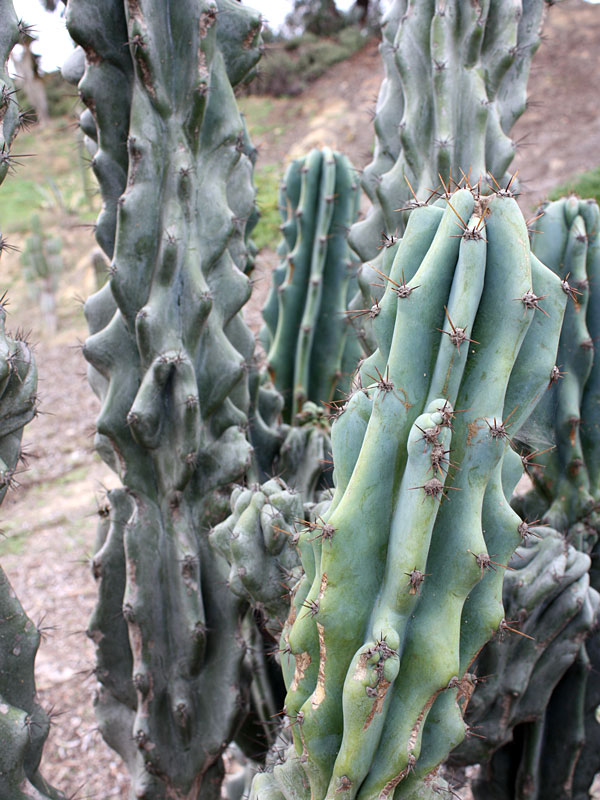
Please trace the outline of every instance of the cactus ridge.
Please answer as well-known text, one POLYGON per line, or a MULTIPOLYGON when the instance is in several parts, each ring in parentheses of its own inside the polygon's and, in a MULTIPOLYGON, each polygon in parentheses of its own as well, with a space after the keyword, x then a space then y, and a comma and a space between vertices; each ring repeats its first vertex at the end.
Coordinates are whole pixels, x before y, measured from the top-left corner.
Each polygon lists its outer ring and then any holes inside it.
POLYGON ((348 300, 356 290, 355 272, 357 265, 347 244, 347 232, 358 213, 359 188, 355 170, 345 156, 326 148, 313 151, 289 165, 280 190, 281 229, 283 236, 278 251, 281 260, 273 275, 273 285, 263 310, 265 323, 260 337, 267 354, 267 370, 284 399, 283 420, 291 422, 307 400, 319 404, 340 399, 340 393, 348 388, 350 375, 360 355, 360 349, 346 315, 348 300))
POLYGON ((375 257, 383 235, 401 234, 406 224, 406 211, 440 191, 467 175, 474 186, 480 179, 494 191, 507 183, 506 175, 517 147, 510 137, 511 128, 525 109, 527 82, 531 60, 539 44, 545 0, 488 0, 484 3, 440 2, 433 0, 394 0, 383 18, 381 52, 385 72, 376 107, 374 157, 363 173, 363 187, 373 204, 367 219, 353 226, 349 241, 364 262, 375 257))
POLYGON ((476 654, 503 622, 502 581, 506 564, 521 540, 518 517, 509 507, 502 488, 502 469, 511 435, 528 417, 547 384, 547 373, 554 361, 566 299, 558 278, 531 255, 525 223, 515 201, 504 192, 483 199, 476 188, 456 190, 446 202, 412 210, 404 237, 397 246, 373 327, 378 347, 358 369, 354 390, 332 429, 335 491, 329 509, 321 515, 329 536, 300 533, 301 558, 306 573, 297 585, 281 651, 287 686, 286 709, 295 743, 284 764, 255 780, 253 795, 294 796, 311 797, 427 797, 448 791, 436 774, 438 766, 466 733, 457 699, 468 690, 467 672, 476 654), (545 314, 531 305, 531 294, 538 298, 545 314))

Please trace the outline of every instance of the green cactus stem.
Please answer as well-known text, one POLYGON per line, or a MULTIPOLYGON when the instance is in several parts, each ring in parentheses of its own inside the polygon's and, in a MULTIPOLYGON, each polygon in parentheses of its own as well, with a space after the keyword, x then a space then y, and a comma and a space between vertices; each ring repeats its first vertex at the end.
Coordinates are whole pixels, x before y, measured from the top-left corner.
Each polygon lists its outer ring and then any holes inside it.
POLYGON ((261 336, 267 355, 267 370, 284 399, 283 417, 286 422, 292 422, 306 400, 319 404, 338 400, 349 385, 349 375, 353 372, 360 357, 360 350, 346 311, 349 299, 356 290, 354 275, 357 267, 347 243, 348 230, 358 213, 359 189, 355 170, 345 156, 326 148, 313 151, 289 165, 280 192, 283 240, 278 249, 281 260, 273 275, 273 285, 263 311, 265 323, 261 336))
MULTIPOLYGON (((65 800, 62 793, 54 789, 45 781, 40 772, 42 753, 50 725, 49 718, 37 699, 34 674, 34 663, 41 636, 35 624, 27 617, 4 572, 0 567, 0 796, 17 800, 36 798, 40 800, 65 800)), ((6 332, 6 299, 0 300, 0 504, 10 489, 18 485, 18 465, 21 458, 21 444, 24 426, 35 416, 37 407, 37 370, 30 347, 19 335, 13 337, 6 332)), ((6 72, 6 66, 12 49, 19 40, 21 29, 11 0, 0 0, 0 184, 4 180, 13 163, 12 145, 20 123, 20 112, 14 97, 14 87, 6 72)), ((5 238, 0 235, 0 253, 9 246, 5 238)))
POLYGON ((57 237, 50 237, 44 234, 39 215, 33 215, 31 221, 31 231, 25 242, 25 246, 20 258, 23 269, 23 274, 31 297, 39 304, 46 330, 51 333, 55 332, 57 327, 56 299, 59 277, 63 267, 61 255, 62 241, 57 237))
POLYGON ((504 580, 503 593, 506 617, 512 624, 484 648, 473 669, 473 685, 476 691, 461 699, 466 708, 466 720, 477 736, 467 737, 458 749, 451 754, 451 763, 463 765, 486 762, 491 754, 512 740, 515 726, 531 720, 542 720, 554 689, 581 652, 581 644, 596 620, 600 599, 596 591, 589 586, 589 557, 566 544, 560 533, 547 528, 521 523, 524 545, 517 549, 504 580))
POLYGON ((331 505, 321 518, 332 535, 317 537, 309 528, 299 536, 305 576, 296 587, 289 625, 284 631, 282 663, 288 689, 286 708, 295 743, 285 763, 254 781, 253 796, 333 798, 434 797, 448 791, 437 777, 437 769, 466 731, 456 700, 475 655, 503 622, 502 585, 504 566, 520 541, 519 520, 504 498, 501 476, 511 424, 518 428, 530 413, 547 382, 547 369, 553 364, 566 300, 557 278, 530 254, 526 226, 515 202, 505 191, 485 200, 477 191, 457 190, 447 204, 414 209, 394 259, 379 313, 373 322, 378 347, 359 369, 358 385, 332 429, 335 490, 331 505), (313 545, 305 557, 302 542, 313 545))

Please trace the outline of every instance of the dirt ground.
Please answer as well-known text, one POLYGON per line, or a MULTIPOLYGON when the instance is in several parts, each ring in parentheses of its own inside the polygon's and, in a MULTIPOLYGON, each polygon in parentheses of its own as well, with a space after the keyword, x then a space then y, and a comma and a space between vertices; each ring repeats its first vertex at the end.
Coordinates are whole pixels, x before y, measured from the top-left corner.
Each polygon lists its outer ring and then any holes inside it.
MULTIPOLYGON (((73 269, 66 274, 59 296, 61 313, 59 334, 47 336, 25 303, 13 302, 9 326, 32 328, 40 374, 40 392, 43 413, 26 429, 25 446, 31 453, 29 469, 20 476, 21 487, 2 506, 2 524, 7 540, 2 547, 2 564, 29 615, 51 629, 40 649, 36 669, 41 702, 62 715, 55 717, 44 760, 46 777, 68 794, 84 798, 127 797, 127 779, 117 756, 104 745, 95 727, 91 702, 94 690, 93 649, 83 633, 94 602, 95 588, 86 563, 93 550, 96 505, 106 487, 116 485, 116 479, 92 452, 91 436, 98 405, 85 381, 85 365, 77 342, 85 337, 85 322, 74 295, 92 292, 92 276, 84 254, 93 244, 80 233, 72 232, 73 269)), ((589 6, 581 0, 567 0, 551 9, 545 29, 545 39, 535 59, 530 82, 531 106, 516 127, 514 136, 520 145, 516 161, 523 187, 522 205, 528 210, 556 184, 600 163, 600 6, 589 6)), ((367 164, 373 139, 370 111, 374 105, 382 74, 376 42, 372 42, 347 62, 336 65, 299 99, 274 101, 272 114, 289 115, 292 103, 295 124, 255 137, 262 159, 279 164, 313 146, 332 145, 346 152, 358 167, 367 164)), ((248 320, 255 330, 260 324, 259 308, 269 285, 268 274, 274 263, 273 253, 264 253, 259 262, 255 296, 247 310, 248 320)))

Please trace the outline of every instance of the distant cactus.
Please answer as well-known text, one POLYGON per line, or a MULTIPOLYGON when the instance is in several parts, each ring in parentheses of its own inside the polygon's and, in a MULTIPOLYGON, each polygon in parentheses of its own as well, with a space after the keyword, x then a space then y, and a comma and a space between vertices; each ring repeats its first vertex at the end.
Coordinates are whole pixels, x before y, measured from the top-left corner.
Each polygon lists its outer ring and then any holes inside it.
POLYGON ((356 367, 361 351, 346 312, 349 298, 356 292, 355 272, 358 265, 353 259, 347 241, 348 231, 358 212, 359 189, 355 170, 345 156, 325 148, 312 151, 306 156, 291 163, 287 170, 280 192, 283 239, 278 249, 281 260, 273 275, 273 285, 262 313, 266 323, 260 335, 267 354, 267 368, 274 384, 284 397, 284 419, 291 423, 307 400, 319 404, 342 400, 342 392, 349 388, 350 377, 356 367))
POLYGON ((46 330, 51 333, 55 332, 57 327, 56 298, 56 293, 63 264, 61 255, 62 243, 60 237, 50 237, 45 234, 42 228, 40 217, 36 214, 31 217, 31 232, 25 242, 25 246, 20 258, 23 269, 23 274, 29 293, 39 304, 46 330))
POLYGON ((503 187, 507 183, 506 175, 516 149, 509 132, 526 107, 526 88, 531 60, 538 46, 545 0, 494 0, 484 3, 448 3, 431 0, 393 0, 383 19, 381 51, 386 74, 380 90, 374 124, 376 133, 374 159, 364 170, 362 185, 373 205, 368 218, 353 227, 349 241, 364 262, 375 257, 383 235, 399 235, 405 227, 406 209, 429 198, 441 183, 460 182, 464 173, 473 185, 481 179, 486 190, 495 191, 494 177, 503 187))

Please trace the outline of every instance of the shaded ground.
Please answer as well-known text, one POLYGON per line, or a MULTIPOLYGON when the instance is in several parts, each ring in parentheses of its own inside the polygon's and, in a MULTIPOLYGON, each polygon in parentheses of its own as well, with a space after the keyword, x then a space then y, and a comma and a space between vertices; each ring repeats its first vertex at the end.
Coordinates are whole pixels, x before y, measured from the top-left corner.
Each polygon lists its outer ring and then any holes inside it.
MULTIPOLYGON (((85 367, 76 341, 85 337, 85 324, 74 294, 86 296, 94 289, 86 254, 92 247, 91 233, 75 228, 63 234, 66 266, 59 297, 60 321, 59 334, 48 337, 41 329, 20 281, 17 257, 3 258, 3 277, 11 289, 10 326, 32 328, 37 345, 42 413, 26 431, 25 444, 33 454, 29 471, 20 476, 22 487, 5 501, 0 515, 8 540, 0 545, 1 561, 32 619, 46 618, 43 624, 54 628, 41 648, 37 664, 38 683, 43 704, 65 714, 56 718, 45 756, 45 775, 70 795, 83 785, 80 797, 126 797, 125 778, 116 758, 96 733, 91 701, 94 688, 92 648, 82 633, 94 602, 95 589, 85 561, 93 549, 96 499, 104 486, 116 484, 115 477, 91 454, 91 435, 98 406, 84 380, 85 367)), ((533 104, 516 127, 515 135, 521 145, 516 161, 524 186, 523 207, 531 208, 550 188, 600 161, 600 118, 598 99, 600 80, 600 6, 589 6, 579 0, 568 0, 552 9, 546 28, 546 38, 534 62, 530 87, 533 104)), ((369 110, 373 108, 381 79, 381 65, 374 41, 346 62, 336 65, 300 98, 269 100, 253 135, 262 163, 283 168, 283 162, 313 146, 331 145, 345 151, 358 167, 368 162, 373 139, 369 110)), ((267 252, 259 259, 254 296, 246 314, 255 331, 260 325, 259 310, 268 288, 268 274, 276 260, 267 252)), ((247 98, 253 108, 262 99, 247 98)))

